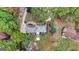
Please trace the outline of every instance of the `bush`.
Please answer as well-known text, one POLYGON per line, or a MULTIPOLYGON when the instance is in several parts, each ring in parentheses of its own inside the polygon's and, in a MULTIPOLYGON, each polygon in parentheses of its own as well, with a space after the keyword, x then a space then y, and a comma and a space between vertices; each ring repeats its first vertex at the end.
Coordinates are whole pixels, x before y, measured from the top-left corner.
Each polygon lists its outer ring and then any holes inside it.
POLYGON ((49 16, 48 13, 48 9, 46 8, 32 8, 31 11, 33 16, 37 18, 38 18, 39 23, 40 22, 44 22, 49 16))
POLYGON ((22 40, 24 36, 24 34, 17 31, 15 33, 14 31, 11 35, 11 40, 15 43, 19 44, 22 40))
POLYGON ((55 25, 51 23, 49 24, 50 30, 51 33, 55 33, 56 31, 55 25))
POLYGON ((26 36, 25 34, 22 42, 23 48, 23 49, 27 50, 28 45, 29 45, 32 40, 32 37, 26 34, 26 36))

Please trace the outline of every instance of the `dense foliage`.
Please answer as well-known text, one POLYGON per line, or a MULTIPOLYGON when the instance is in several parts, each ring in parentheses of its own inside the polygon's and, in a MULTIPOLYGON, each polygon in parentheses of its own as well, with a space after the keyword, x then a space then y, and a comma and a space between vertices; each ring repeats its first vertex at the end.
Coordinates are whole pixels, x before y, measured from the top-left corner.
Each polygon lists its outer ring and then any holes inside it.
POLYGON ((31 42, 32 41, 32 37, 26 34, 26 36, 25 34, 22 42, 23 46, 23 49, 24 47, 26 51, 28 47, 28 46, 31 42))
MULTIPOLYGON (((17 32, 18 28, 18 23, 17 25, 16 17, 15 17, 9 13, 7 12, 2 8, 1 10, 0 8, 0 32, 4 32, 10 35, 11 38, 9 40, 5 41, 0 41, 0 47, 6 50, 16 50, 17 43, 19 43, 21 39, 22 35, 21 37, 20 32, 17 32), (3 9, 3 10, 2 11, 2 9, 3 9), (18 33, 18 34, 17 35, 17 33, 18 33), (20 38, 19 39, 19 37, 20 37, 20 38)), ((6 8, 5 7, 5 9, 6 9, 6 8)))
POLYGON ((17 27, 16 18, 14 17, 10 14, 6 12, 4 12, 0 10, 0 32, 5 32, 9 34, 11 34, 16 28, 17 30, 17 27))
POLYGON ((62 7, 63 8, 58 7, 50 8, 52 7, 46 8, 38 7, 40 8, 32 8, 32 10, 31 11, 33 16, 38 17, 40 21, 46 20, 46 17, 47 19, 50 15, 51 17, 51 18, 59 16, 62 17, 66 15, 70 14, 74 15, 72 14, 77 15, 79 14, 79 8, 73 7, 75 8, 69 7, 66 8, 62 7))
POLYGON ((58 7, 60 8, 51 8, 51 12, 52 12, 54 16, 60 16, 60 17, 65 15, 68 14, 73 14, 74 13, 76 8, 70 8, 72 7, 67 8, 69 7, 66 8, 62 7, 63 8, 58 7))
POLYGON ((33 16, 37 18, 39 22, 43 22, 48 18, 50 14, 48 12, 49 9, 47 8, 32 8, 31 11, 33 16))
POLYGON ((51 33, 55 33, 56 31, 55 25, 52 23, 49 24, 50 30, 51 33))
POLYGON ((24 36, 24 34, 17 31, 15 32, 13 32, 11 36, 11 40, 15 43, 19 44, 22 40, 24 36))
POLYGON ((61 17, 66 15, 67 14, 77 14, 75 12, 77 8, 63 8, 65 7, 60 8, 56 7, 58 8, 53 7, 55 8, 45 8, 39 7, 41 8, 32 8, 31 12, 33 13, 31 14, 39 19, 39 21, 43 22, 45 20, 50 16, 52 18, 59 16, 61 17))

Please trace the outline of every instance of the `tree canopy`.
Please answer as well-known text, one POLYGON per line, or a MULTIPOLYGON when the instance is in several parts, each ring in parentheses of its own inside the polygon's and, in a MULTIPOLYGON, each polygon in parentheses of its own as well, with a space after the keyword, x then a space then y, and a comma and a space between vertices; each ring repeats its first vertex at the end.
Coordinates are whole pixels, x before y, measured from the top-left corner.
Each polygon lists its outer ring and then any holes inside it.
POLYGON ((4 12, 0 10, 0 32, 5 32, 9 34, 13 33, 11 32, 18 28, 16 20, 16 18, 10 14, 6 12, 4 12))

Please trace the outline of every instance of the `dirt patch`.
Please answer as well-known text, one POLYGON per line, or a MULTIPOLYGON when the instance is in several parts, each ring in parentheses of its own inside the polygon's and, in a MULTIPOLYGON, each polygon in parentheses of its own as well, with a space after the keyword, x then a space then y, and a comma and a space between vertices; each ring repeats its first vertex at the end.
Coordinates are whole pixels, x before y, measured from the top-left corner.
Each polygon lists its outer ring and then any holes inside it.
MULTIPOLYGON (((50 34, 45 34, 47 35, 42 36, 40 41, 38 42, 38 46, 40 50, 45 51, 51 50, 50 49, 52 46, 53 48, 53 43, 50 38, 51 37, 50 34)), ((52 38, 52 40, 53 40, 53 39, 52 38)))
POLYGON ((48 39, 44 42, 43 46, 43 50, 47 51, 48 50, 52 47, 52 41, 51 43, 50 39, 48 39))

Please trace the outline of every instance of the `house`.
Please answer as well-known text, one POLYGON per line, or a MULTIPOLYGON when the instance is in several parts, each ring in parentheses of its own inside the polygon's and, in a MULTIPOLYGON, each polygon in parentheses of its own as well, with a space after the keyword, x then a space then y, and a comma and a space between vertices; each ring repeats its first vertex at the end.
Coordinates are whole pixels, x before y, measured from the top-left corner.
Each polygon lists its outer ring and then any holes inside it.
POLYGON ((67 38, 75 40, 79 40, 79 33, 77 33, 74 27, 65 27, 64 29, 63 27, 62 33, 61 33, 63 38, 67 38))
POLYGON ((41 34, 45 34, 46 32, 46 24, 37 24, 33 22, 28 22, 26 25, 26 32, 30 34, 39 34, 37 35, 41 34))

